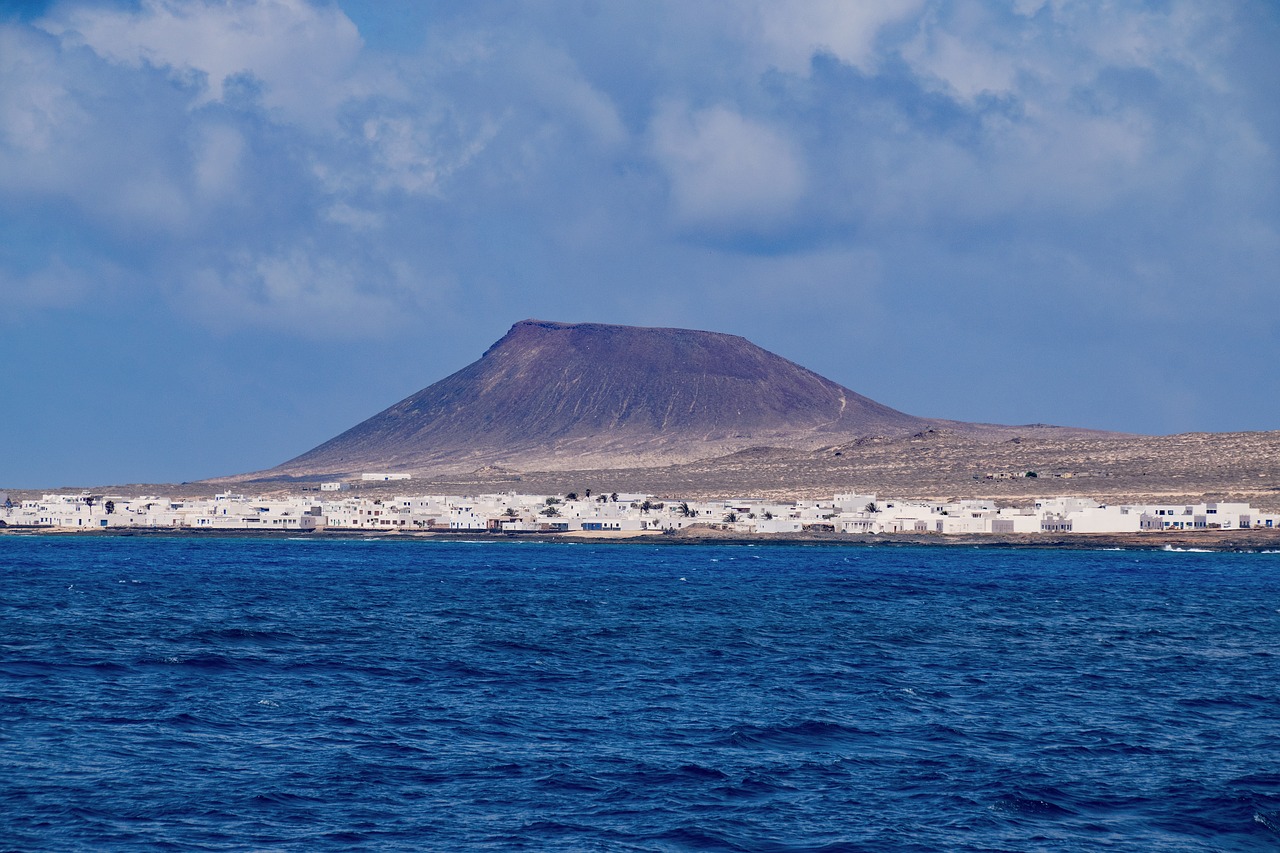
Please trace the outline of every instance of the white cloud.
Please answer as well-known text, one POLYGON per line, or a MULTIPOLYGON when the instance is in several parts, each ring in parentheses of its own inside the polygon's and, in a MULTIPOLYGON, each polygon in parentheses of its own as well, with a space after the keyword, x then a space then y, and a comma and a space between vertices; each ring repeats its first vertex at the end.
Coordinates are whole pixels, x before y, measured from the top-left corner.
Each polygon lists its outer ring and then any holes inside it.
POLYGON ((213 124, 200 129, 194 152, 194 176, 196 188, 205 196, 216 198, 233 194, 238 188, 242 164, 245 154, 245 141, 241 132, 229 125, 213 124))
POLYGON ((392 114, 384 113, 371 116, 362 125, 363 139, 372 154, 374 169, 363 175, 344 171, 343 183, 352 186, 370 179, 376 189, 440 195, 443 181, 468 165, 489 143, 497 131, 497 124, 483 119, 476 128, 457 127, 458 119, 454 116, 439 118, 429 115, 392 114))
MULTIPOLYGON (((875 2, 847 2, 843 0, 764 0, 755 5, 755 32, 762 58, 768 63, 793 73, 805 73, 815 52, 829 53, 846 63, 864 70, 872 70, 879 61, 876 39, 885 26, 906 20, 919 12, 925 0, 879 0, 875 2)), ((737 7, 725 7, 733 14, 737 7)))
POLYGON ((1049 262, 1036 269, 1045 291, 1062 290, 1064 302, 1165 277, 1175 305, 1200 292, 1217 254, 1236 302, 1258 297, 1276 256, 1276 126, 1257 73, 1243 71, 1230 9, 1176 0, 1153 6, 1017 0, 1014 8, 937 0, 867 3, 802 0, 733 5, 659 3, 645 8, 602 6, 593 18, 570 8, 518 3, 499 14, 471 4, 449 5, 397 49, 384 51, 371 27, 368 47, 337 5, 287 0, 142 0, 130 5, 63 0, 39 26, 0 23, 0 203, 66 242, 33 248, 12 269, 38 269, 69 244, 90 244, 131 272, 141 299, 186 281, 177 303, 212 327, 377 337, 382 329, 423 317, 594 304, 608 278, 651 263, 655 282, 601 305, 625 322, 626 305, 666 304, 678 326, 683 296, 735 288, 779 278, 859 276, 858 304, 878 301, 889 318, 899 293, 997 289, 1007 245, 1032 243, 1054 257, 1079 259, 1087 276, 1049 262), (674 283, 689 251, 708 251, 695 285, 674 283), (849 254, 878 260, 876 276, 856 272, 849 254), (466 282, 445 293, 436 282, 466 282))
POLYGON ((66 78, 69 73, 59 65, 57 51, 47 40, 18 27, 0 25, 0 185, 33 185, 39 183, 42 175, 58 169, 61 157, 60 142, 67 134, 84 128, 92 122, 91 114, 79 104, 68 89, 66 78))
POLYGON ((382 227, 384 223, 384 216, 374 211, 358 208, 343 202, 339 202, 327 208, 324 213, 324 217, 327 221, 359 231, 371 231, 382 227))
POLYGON ((997 5, 935 3, 915 21, 915 34, 898 48, 916 73, 967 102, 984 93, 1038 100, 1065 100, 1077 88, 1088 85, 1105 68, 1143 69, 1160 72, 1162 76, 1195 78, 1200 86, 1221 87, 1212 56, 1224 47, 1215 43, 1232 17, 1231 7, 1174 1, 1161 11, 1123 4, 1056 3, 1017 7, 1012 17, 997 5))
POLYGON ((205 266, 176 287, 175 298, 179 308, 214 329, 225 332, 246 326, 285 331, 302 337, 347 339, 374 336, 394 331, 407 321, 406 308, 414 302, 414 297, 395 273, 376 271, 366 264, 335 259, 318 253, 310 244, 279 253, 255 257, 243 252, 222 267, 205 266))
POLYGON ((917 70, 939 81, 962 99, 968 102, 983 94, 1005 95, 1015 90, 1019 70, 1013 58, 1002 52, 947 31, 923 31, 915 41, 904 48, 903 54, 917 70))
POLYGON ((69 125, 82 125, 90 118, 69 94, 61 79, 55 53, 47 43, 18 27, 0 25, 0 81, 5 85, 0 85, 0 142, 13 153, 42 155, 53 148, 61 131, 69 125))
POLYGON ((227 79, 247 73, 262 83, 264 105, 293 120, 315 126, 326 122, 347 94, 344 83, 363 45, 357 29, 336 5, 314 6, 300 0, 232 0, 214 3, 195 0, 144 0, 136 11, 100 6, 63 6, 42 24, 45 29, 71 44, 82 43, 106 59, 127 65, 166 68, 179 75, 197 73, 205 77, 201 102, 222 100, 227 79))
POLYGON ((121 99, 112 90, 121 79, 96 60, 81 53, 66 54, 48 35, 16 25, 0 25, 0 194, 15 193, 45 202, 66 203, 94 218, 117 235, 139 228, 168 233, 190 222, 187 178, 181 173, 189 164, 175 165, 181 145, 174 142, 172 129, 155 122, 165 112, 164 91, 146 90, 157 101, 121 99))
POLYGON ((601 147, 610 148, 624 144, 628 135, 613 101, 587 80, 572 59, 562 51, 554 50, 542 44, 528 44, 511 56, 513 68, 522 85, 551 113, 586 130, 588 139, 601 147))
POLYGON ((801 152, 782 130, 748 118, 722 105, 695 111, 671 103, 657 112, 651 129, 653 153, 669 177, 674 219, 681 225, 715 230, 741 228, 753 230, 771 227, 786 221, 805 191, 806 175, 801 152))

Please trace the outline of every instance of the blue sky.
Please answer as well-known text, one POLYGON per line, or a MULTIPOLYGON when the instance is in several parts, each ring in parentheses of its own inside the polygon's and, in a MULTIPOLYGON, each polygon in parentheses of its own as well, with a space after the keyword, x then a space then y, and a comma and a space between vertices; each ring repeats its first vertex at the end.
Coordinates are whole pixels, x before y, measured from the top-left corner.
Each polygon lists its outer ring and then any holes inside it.
POLYGON ((1270 3, 885 0, 874 5, 811 0, 695 4, 671 2, 373 2, 99 0, 0 4, 0 487, 190 480, 271 466, 303 451, 475 359, 514 322, 525 317, 700 328, 736 333, 878 400, 916 415, 1010 423, 1047 422, 1147 433, 1280 429, 1280 7, 1270 3))

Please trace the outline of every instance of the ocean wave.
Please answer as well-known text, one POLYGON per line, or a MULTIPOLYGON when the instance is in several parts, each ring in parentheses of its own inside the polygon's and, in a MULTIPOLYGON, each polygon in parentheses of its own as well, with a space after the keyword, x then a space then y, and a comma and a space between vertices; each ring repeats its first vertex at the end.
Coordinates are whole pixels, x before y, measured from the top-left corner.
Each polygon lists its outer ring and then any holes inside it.
POLYGON ((51 547, 0 538, 7 569, 0 583, 0 721, 6 845, 17 849, 173 846, 194 849, 573 849, 868 850, 1109 849, 1119 851, 1268 848, 1276 843, 1280 788, 1274 757, 1275 578, 1247 554, 1208 554, 1194 560, 1091 552, 897 548, 861 551, 768 545, 708 567, 706 546, 648 548, 432 542, 431 547, 353 547, 350 540, 313 540, 306 550, 278 540, 112 539, 51 547))

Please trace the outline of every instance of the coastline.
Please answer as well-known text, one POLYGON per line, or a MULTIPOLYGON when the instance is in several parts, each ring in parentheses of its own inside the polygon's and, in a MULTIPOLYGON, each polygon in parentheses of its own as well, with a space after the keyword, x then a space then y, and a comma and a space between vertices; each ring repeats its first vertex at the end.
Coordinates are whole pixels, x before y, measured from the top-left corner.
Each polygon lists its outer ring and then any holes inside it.
POLYGON ((686 546, 715 545, 782 545, 886 547, 997 548, 1013 549, 1171 551, 1241 553, 1280 553, 1280 529, 1155 531, 1135 533, 1009 534, 946 534, 936 533, 884 534, 848 534, 819 532, 745 534, 708 528, 689 528, 676 532, 644 532, 604 535, 598 533, 560 532, 493 533, 485 531, 310 530, 217 530, 186 528, 75 529, 24 527, 0 527, 0 536, 28 536, 77 538, 100 537, 321 540, 508 542, 686 546))

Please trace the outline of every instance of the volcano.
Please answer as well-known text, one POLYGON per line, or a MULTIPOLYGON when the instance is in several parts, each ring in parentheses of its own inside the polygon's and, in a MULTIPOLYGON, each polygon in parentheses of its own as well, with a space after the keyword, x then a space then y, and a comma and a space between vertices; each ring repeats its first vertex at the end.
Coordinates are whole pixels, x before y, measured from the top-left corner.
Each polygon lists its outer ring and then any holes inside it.
POLYGON ((642 467, 690 462, 758 446, 810 449, 862 437, 907 434, 949 423, 911 416, 873 401, 738 336, 695 330, 527 320, 517 323, 477 361, 269 472, 284 476, 348 475, 366 471, 435 472, 493 466, 530 470, 642 467))

